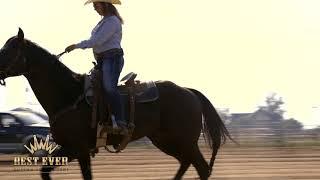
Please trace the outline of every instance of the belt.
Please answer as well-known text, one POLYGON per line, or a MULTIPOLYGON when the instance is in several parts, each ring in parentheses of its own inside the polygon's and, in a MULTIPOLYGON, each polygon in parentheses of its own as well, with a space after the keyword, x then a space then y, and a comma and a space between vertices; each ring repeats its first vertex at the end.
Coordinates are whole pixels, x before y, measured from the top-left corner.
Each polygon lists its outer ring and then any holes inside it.
POLYGON ((111 49, 104 51, 100 53, 94 53, 94 56, 97 61, 103 60, 103 59, 107 57, 111 57, 117 55, 122 55, 124 54, 122 48, 114 48, 112 49, 111 49))

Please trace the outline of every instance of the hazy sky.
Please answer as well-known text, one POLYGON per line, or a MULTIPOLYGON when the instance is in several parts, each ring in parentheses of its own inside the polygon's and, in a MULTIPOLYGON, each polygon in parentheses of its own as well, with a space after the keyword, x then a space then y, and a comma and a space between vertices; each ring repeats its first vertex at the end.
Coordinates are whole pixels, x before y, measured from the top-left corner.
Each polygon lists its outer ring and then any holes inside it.
MULTIPOLYGON (((172 0, 122 0, 122 5, 117 7, 125 21, 122 45, 125 51, 125 65, 122 76, 131 71, 137 72, 140 80, 170 80, 182 86, 193 87, 203 92, 217 108, 230 108, 230 112, 253 112, 259 105, 263 105, 266 96, 273 92, 282 97, 285 103, 286 117, 292 117, 308 125, 319 124, 320 110, 320 87, 318 83, 320 61, 320 0, 314 0, 172 0)), ((34 0, 30 1, 16 0, 1 2, 0 13, 1 21, 0 42, 4 43, 8 38, 16 34, 19 26, 24 30, 26 37, 55 54, 62 52, 67 45, 78 42, 89 37, 91 30, 100 18, 91 5, 83 6, 85 0, 58 0, 52 1, 34 0)), ((77 50, 62 57, 62 62, 77 73, 86 73, 92 68, 93 59, 91 50, 77 50)), ((7 95, 7 103, 2 96, 0 106, 19 104, 24 99, 22 95, 24 90, 23 79, 12 78, 7 81, 8 85, 6 89, 0 87, 0 92, 7 95)))

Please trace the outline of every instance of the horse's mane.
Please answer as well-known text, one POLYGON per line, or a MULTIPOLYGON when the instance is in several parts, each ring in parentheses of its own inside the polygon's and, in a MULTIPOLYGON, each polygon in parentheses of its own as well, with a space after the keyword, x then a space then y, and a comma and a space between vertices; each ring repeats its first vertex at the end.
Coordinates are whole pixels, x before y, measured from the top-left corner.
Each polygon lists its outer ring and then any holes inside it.
POLYGON ((48 63, 51 68, 51 71, 59 71, 59 73, 54 73, 56 79, 63 79, 65 80, 60 83, 66 83, 61 85, 63 85, 70 86, 69 82, 74 82, 78 83, 83 84, 84 79, 84 75, 76 73, 71 70, 61 62, 59 60, 57 56, 52 54, 47 50, 41 47, 37 44, 31 41, 26 39, 26 41, 25 41, 27 46, 30 47, 30 51, 37 51, 35 52, 30 52, 36 57, 40 57, 37 59, 41 59, 41 63, 48 63))

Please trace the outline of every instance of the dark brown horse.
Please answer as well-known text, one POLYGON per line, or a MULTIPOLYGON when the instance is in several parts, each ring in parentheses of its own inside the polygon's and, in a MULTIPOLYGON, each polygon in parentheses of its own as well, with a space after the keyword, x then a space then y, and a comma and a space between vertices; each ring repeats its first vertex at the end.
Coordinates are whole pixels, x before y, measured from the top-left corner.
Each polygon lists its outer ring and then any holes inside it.
MULTIPOLYGON (((92 148, 94 137, 90 125, 92 109, 85 101, 81 101, 78 105, 76 109, 68 111, 52 122, 56 114, 74 103, 83 92, 83 75, 79 75, 73 72, 60 62, 55 55, 50 54, 49 52, 30 41, 25 39, 23 31, 19 29, 18 35, 11 38, 6 42, 0 53, 0 83, 4 84, 4 79, 8 77, 24 75, 28 80, 37 98, 49 116, 50 119, 51 129, 55 141, 63 147, 54 156, 68 156, 69 160, 78 159, 84 179, 92 179, 89 149, 92 148)), ((199 175, 202 180, 208 179, 211 173, 218 150, 221 144, 228 137, 230 138, 229 134, 218 114, 215 109, 206 97, 201 93, 193 89, 182 88, 169 81, 155 83, 159 91, 159 99, 153 102, 141 104, 137 103, 136 107, 135 122, 136 126, 132 140, 133 141, 146 136, 151 140, 154 145, 167 154, 176 158, 180 163, 180 167, 174 179, 181 179, 183 175, 191 164, 195 167, 199 175), (205 160, 199 149, 197 142, 202 130, 205 134, 213 151, 209 165, 205 160)), ((50 173, 55 167, 42 166, 41 175, 43 179, 50 179, 50 173)), ((116 135, 110 141, 117 141, 116 135)))

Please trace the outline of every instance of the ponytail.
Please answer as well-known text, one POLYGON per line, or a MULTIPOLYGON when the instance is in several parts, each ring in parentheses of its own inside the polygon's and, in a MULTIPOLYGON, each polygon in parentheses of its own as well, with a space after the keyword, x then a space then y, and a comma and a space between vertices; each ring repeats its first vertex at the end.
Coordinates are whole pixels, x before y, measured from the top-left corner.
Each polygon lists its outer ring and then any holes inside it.
POLYGON ((118 11, 114 5, 110 3, 105 2, 104 4, 105 6, 105 12, 109 13, 108 14, 108 15, 112 15, 116 16, 120 21, 122 25, 124 22, 118 11))

